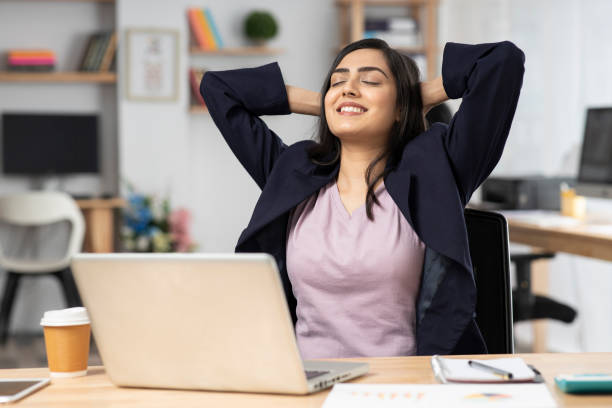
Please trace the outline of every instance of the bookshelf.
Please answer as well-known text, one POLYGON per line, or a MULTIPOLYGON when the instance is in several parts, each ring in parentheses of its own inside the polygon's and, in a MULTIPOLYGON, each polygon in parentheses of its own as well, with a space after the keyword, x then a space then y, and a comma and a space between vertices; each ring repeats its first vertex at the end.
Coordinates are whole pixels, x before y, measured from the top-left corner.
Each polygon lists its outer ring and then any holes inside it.
MULTIPOLYGON (((205 44, 204 40, 200 39, 194 31, 193 21, 187 18, 188 30, 191 35, 191 44, 189 48, 189 54, 191 58, 207 58, 229 57, 252 56, 266 56, 279 55, 285 51, 279 48, 274 48, 263 45, 257 46, 241 46, 227 47, 223 46, 216 49, 203 48, 198 44, 205 44)), ((207 108, 200 105, 195 94, 198 88, 190 74, 190 100, 189 114, 208 114, 207 108)), ((203 72, 193 66, 200 64, 191 64, 191 70, 203 72)), ((210 24, 208 19, 206 25, 213 26, 214 22, 210 24)), ((188 10, 188 16, 193 11, 188 10)), ((216 42, 218 37, 216 37, 212 42, 216 42)), ((212 28, 209 33, 212 33, 212 28)))
POLYGON ((117 80, 116 72, 81 72, 77 71, 71 72, 46 72, 42 73, 38 72, 22 72, 0 71, 0 82, 35 82, 58 83, 90 83, 111 84, 115 84, 117 80))
POLYGON ((242 56, 263 55, 261 56, 270 55, 277 55, 285 51, 278 48, 271 48, 264 46, 252 46, 225 48, 214 50, 203 49, 199 47, 192 46, 190 49, 190 55, 206 55, 229 56, 242 56))
POLYGON ((411 17, 415 19, 422 38, 422 46, 412 47, 394 47, 401 52, 413 55, 424 55, 426 62, 426 79, 433 79, 437 73, 438 56, 439 50, 437 43, 437 14, 438 0, 335 0, 339 11, 339 20, 341 48, 352 42, 364 38, 366 11, 366 7, 400 7, 409 9, 411 17))
MULTIPOLYGON (((189 52, 190 56, 195 57, 201 56, 212 57, 223 57, 246 56, 270 56, 282 54, 284 50, 280 48, 272 48, 265 46, 253 46, 231 47, 226 47, 215 50, 203 49, 197 46, 191 46, 189 52)), ((207 114, 208 110, 204 107, 199 105, 193 104, 193 100, 190 104, 189 114, 207 114)))
MULTIPOLYGON (((117 82, 116 75, 114 71, 99 72, 95 71, 88 72, 80 71, 77 66, 74 71, 70 70, 48 71, 22 71, 0 70, 0 82, 23 82, 66 83, 88 83, 113 84, 117 82)), ((105 4, 114 7, 117 0, 23 0, 22 3, 26 5, 30 4, 34 6, 37 4, 75 4, 80 3, 105 4)), ((79 49, 73 52, 83 52, 83 50, 79 49)))
MULTIPOLYGON (((0 1, 0 13, 4 14, 1 25, 6 28, 0 49, 0 55, 14 48, 35 49, 41 48, 53 50, 56 56, 55 69, 51 71, 22 71, 10 70, 4 60, 0 62, 0 110, 5 111, 59 112, 94 113, 99 116, 99 158, 100 172, 96 174, 69 178, 60 182, 60 189, 82 192, 88 195, 117 194, 119 182, 117 156, 117 72, 79 71, 82 56, 88 43, 86 37, 100 30, 113 32, 116 25, 116 0, 32 0, 0 1)), ((11 178, 0 175, 4 183, 15 189, 29 189, 31 183, 29 177, 11 178)), ((114 221, 111 216, 105 223, 100 222, 89 232, 96 234, 100 229, 112 231, 114 221)))

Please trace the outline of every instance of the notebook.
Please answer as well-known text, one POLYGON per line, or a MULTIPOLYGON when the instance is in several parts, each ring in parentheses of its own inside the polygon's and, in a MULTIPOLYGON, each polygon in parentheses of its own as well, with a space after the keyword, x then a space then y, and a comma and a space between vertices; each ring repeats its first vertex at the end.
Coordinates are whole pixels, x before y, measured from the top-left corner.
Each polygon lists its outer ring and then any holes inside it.
POLYGON ((92 328, 107 374, 114 383, 121 386, 297 394, 307 394, 365 374, 369 368, 367 363, 336 361, 301 361, 292 325, 275 259, 265 254, 80 254, 75 256, 72 265, 77 285, 92 322, 92 328))
POLYGON ((431 360, 432 368, 436 377, 440 382, 445 383, 508 383, 541 382, 542 379, 538 372, 526 364, 522 358, 518 357, 479 360, 475 359, 444 358, 434 354, 431 360), (512 373, 512 379, 506 379, 489 371, 474 367, 469 364, 469 360, 512 373))

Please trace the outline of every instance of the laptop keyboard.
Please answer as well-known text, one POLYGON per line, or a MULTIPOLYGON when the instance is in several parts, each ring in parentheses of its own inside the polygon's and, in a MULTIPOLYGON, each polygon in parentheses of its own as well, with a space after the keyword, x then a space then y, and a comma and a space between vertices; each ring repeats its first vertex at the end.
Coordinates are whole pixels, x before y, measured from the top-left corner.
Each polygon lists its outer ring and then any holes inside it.
POLYGON ((307 380, 317 377, 321 375, 327 374, 331 371, 313 371, 305 370, 305 372, 307 380))

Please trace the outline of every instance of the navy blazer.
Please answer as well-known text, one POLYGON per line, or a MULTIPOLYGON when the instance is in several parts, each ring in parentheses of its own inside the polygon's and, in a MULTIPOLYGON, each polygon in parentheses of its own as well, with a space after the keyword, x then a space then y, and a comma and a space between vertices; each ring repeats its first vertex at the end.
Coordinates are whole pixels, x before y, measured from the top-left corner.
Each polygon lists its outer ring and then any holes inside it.
MULTIPOLYGON (((474 319, 476 294, 463 210, 473 192, 486 178, 500 159, 517 105, 524 71, 524 53, 513 44, 507 42, 473 45, 449 43, 444 48, 442 75, 445 91, 450 98, 463 98, 461 105, 448 126, 437 122, 405 146, 401 160, 384 179, 386 189, 410 224, 426 246, 421 283, 416 308, 416 342, 418 355, 486 353, 486 347, 474 319)), ((278 265, 292 317, 296 322, 296 302, 286 270, 287 227, 291 210, 336 178, 340 165, 319 166, 309 160, 307 150, 315 141, 302 141, 288 146, 260 119, 260 115, 291 114, 284 81, 277 63, 256 68, 206 72, 199 88, 213 119, 234 154, 262 190, 249 224, 239 237, 236 252, 264 252, 273 255, 278 265)))

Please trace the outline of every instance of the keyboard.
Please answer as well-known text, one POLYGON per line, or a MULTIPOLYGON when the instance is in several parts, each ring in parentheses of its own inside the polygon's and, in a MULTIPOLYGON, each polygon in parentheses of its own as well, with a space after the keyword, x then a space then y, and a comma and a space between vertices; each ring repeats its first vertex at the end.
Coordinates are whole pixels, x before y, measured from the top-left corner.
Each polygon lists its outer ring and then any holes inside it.
POLYGON ((313 371, 305 370, 305 372, 307 380, 329 373, 329 371, 313 371))

